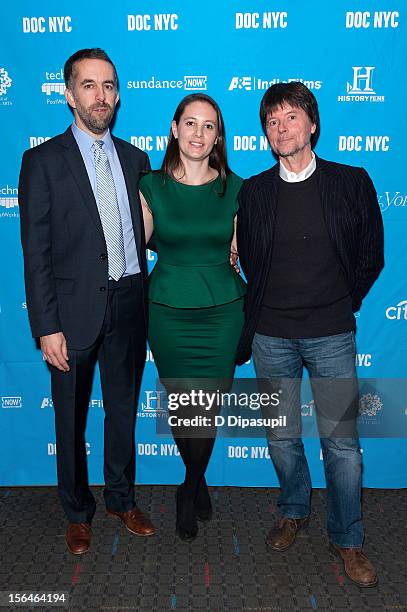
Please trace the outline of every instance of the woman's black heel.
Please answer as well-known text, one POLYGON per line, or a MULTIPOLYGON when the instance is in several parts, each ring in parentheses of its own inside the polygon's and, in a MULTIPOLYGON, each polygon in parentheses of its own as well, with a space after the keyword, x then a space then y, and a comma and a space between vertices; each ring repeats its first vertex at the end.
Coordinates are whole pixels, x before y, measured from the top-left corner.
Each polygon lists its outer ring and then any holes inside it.
POLYGON ((183 485, 179 485, 176 492, 176 532, 180 539, 186 542, 191 542, 197 537, 198 531, 198 527, 196 519, 194 499, 192 496, 185 495, 185 493, 183 485))

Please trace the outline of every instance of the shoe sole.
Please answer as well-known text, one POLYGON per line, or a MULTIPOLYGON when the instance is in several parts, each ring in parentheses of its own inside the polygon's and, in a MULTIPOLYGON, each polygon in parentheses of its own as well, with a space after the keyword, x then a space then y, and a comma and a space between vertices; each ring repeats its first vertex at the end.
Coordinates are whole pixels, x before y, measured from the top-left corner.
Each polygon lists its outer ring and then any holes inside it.
POLYGON ((139 537, 149 537, 155 535, 155 531, 151 533, 138 533, 130 529, 126 524, 119 516, 106 512, 106 515, 121 522, 125 527, 128 532, 139 537))
POLYGON ((271 543, 270 544, 266 538, 266 543, 268 547, 272 550, 276 552, 284 552, 290 548, 295 542, 298 532, 307 528, 309 524, 309 520, 308 518, 306 522, 305 522, 300 526, 295 534, 293 541, 287 546, 283 548, 278 548, 274 547, 271 543))
POLYGON ((330 551, 335 554, 335 556, 339 558, 341 561, 343 565, 344 571, 346 575, 352 583, 362 588, 370 588, 375 587, 378 583, 378 578, 377 576, 375 581, 371 583, 361 583, 357 581, 350 576, 346 570, 344 561, 342 557, 338 551, 330 544, 329 547, 330 551))

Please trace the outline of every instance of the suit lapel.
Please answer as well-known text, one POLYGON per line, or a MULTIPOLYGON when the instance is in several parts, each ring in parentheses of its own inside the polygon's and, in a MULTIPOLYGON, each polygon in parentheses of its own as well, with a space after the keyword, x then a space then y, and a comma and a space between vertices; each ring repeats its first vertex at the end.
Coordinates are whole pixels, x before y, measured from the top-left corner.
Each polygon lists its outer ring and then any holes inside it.
POLYGON ((104 240, 104 234, 96 202, 85 165, 79 148, 73 135, 70 126, 67 131, 62 136, 62 143, 65 148, 64 154, 66 162, 81 193, 85 204, 96 227, 104 240))
POLYGON ((265 176, 263 186, 261 193, 261 216, 263 224, 263 229, 262 233, 264 249, 271 255, 276 217, 278 200, 279 164, 277 164, 271 168, 265 176))
POLYGON ((335 242, 334 237, 335 231, 335 216, 341 205, 341 200, 342 194, 339 183, 337 173, 334 166, 317 157, 317 162, 316 175, 323 214, 327 228, 331 241, 335 242))

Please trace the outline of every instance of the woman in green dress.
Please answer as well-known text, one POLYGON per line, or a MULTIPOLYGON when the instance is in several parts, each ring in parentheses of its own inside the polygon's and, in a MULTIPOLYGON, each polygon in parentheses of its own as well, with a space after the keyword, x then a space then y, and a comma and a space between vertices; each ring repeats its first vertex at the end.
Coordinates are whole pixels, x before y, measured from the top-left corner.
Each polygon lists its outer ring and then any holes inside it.
MULTIPOLYGON (((236 251, 235 236, 235 220, 238 206, 237 197, 242 180, 231 172, 227 163, 223 118, 216 102, 205 94, 191 94, 182 100, 175 111, 166 152, 160 171, 147 174, 139 183, 147 243, 154 230, 158 260, 150 276, 149 293, 149 342, 161 381, 168 393, 202 389, 214 391, 231 383, 235 366, 235 354, 243 323, 243 297, 246 285, 230 264, 231 252, 236 251)), ((176 423, 171 423, 173 435, 186 469, 184 483, 177 488, 177 534, 185 541, 192 541, 198 533, 197 519, 204 521, 211 519, 212 507, 205 476, 215 439, 214 416, 220 405, 209 411, 202 405, 199 410, 191 404, 176 409, 176 423), (210 417, 205 426, 195 430, 180 427, 178 419, 199 415, 210 417)))

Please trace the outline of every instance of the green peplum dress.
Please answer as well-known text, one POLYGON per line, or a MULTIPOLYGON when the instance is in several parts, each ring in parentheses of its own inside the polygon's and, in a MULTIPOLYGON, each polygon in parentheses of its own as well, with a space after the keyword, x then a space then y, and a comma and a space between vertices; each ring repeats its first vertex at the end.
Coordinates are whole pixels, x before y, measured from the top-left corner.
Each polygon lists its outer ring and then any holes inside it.
POLYGON ((233 221, 238 209, 237 196, 243 180, 233 174, 228 175, 225 196, 220 197, 222 186, 220 177, 209 183, 197 186, 185 185, 159 172, 152 172, 142 178, 140 188, 152 212, 154 223, 154 230, 158 259, 149 279, 149 342, 156 364, 160 379, 183 379, 186 383, 188 379, 231 379, 234 371, 236 350, 243 324, 243 297, 245 293, 245 283, 229 263, 231 241, 233 234, 233 221))

